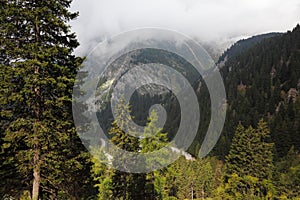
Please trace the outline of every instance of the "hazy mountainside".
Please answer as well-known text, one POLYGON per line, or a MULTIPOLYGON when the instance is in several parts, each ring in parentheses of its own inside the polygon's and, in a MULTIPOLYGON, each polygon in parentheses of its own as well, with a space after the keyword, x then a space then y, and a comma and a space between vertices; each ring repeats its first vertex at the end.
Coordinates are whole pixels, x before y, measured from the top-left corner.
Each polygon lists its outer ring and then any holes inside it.
POLYGON ((0 199, 38 200, 43 199, 90 199, 121 200, 244 199, 299 199, 300 193, 300 26, 284 34, 262 40, 256 44, 248 44, 246 49, 235 44, 227 53, 236 51, 221 68, 210 57, 217 58, 218 49, 209 49, 211 57, 194 41, 153 30, 144 34, 132 35, 104 42, 103 46, 90 54, 87 59, 74 55, 74 49, 79 46, 75 33, 71 32, 69 22, 77 17, 79 13, 68 11, 73 0, 41 1, 1 0, 0 23, 0 199), (220 83, 219 69, 223 77, 227 98, 220 83), (226 112, 227 117, 220 137, 222 118, 226 112), (111 141, 103 137, 101 127, 111 141), (220 140, 215 147, 216 138, 220 140), (213 146, 214 150, 207 156, 213 146))
MULTIPOLYGON (((99 122, 104 129, 106 134, 110 128, 113 117, 110 103, 113 98, 112 93, 116 85, 120 83, 120 77, 127 73, 129 80, 133 87, 137 77, 139 77, 142 82, 152 78, 146 72, 126 73, 132 69, 139 66, 151 65, 153 63, 159 63, 167 66, 171 66, 185 77, 195 89, 197 89, 201 79, 201 77, 191 64, 179 56, 163 50, 151 49, 143 49, 125 54, 112 63, 102 75, 98 83, 97 96, 97 104, 100 104, 101 109, 98 113, 99 122)), ((132 113, 134 116, 134 121, 138 124, 144 126, 147 121, 148 112, 151 106, 155 104, 162 104, 168 114, 166 123, 164 129, 168 134, 169 139, 173 138, 177 131, 180 120, 180 107, 175 95, 166 87, 154 84, 148 84, 148 85, 138 88, 133 94, 131 98, 132 113)), ((177 77, 175 75, 172 77, 167 77, 164 70, 152 72, 156 74, 156 77, 164 82, 174 82, 177 77)), ((123 85, 116 91, 128 91, 129 85, 123 85)))
POLYGON ((217 62, 219 64, 223 62, 226 62, 226 60, 234 58, 258 44, 266 39, 282 35, 282 33, 266 33, 268 34, 263 34, 254 36, 247 39, 242 39, 235 43, 222 54, 219 58, 217 62))
POLYGON ((216 149, 216 154, 224 156, 228 151, 234 128, 240 121, 246 125, 255 125, 261 117, 265 118, 271 127, 271 139, 275 144, 275 149, 278 157, 286 155, 291 146, 295 146, 296 150, 300 151, 300 98, 299 94, 300 88, 300 29, 299 24, 294 30, 282 35, 264 40, 246 51, 242 52, 237 56, 229 58, 224 67, 220 68, 225 84, 228 101, 228 107, 227 118, 222 136, 216 149))
MULTIPOLYGON (((258 124, 259 119, 263 118, 268 122, 271 127, 272 142, 274 142, 277 155, 281 157, 287 154, 288 150, 294 145, 296 150, 300 150, 300 118, 299 114, 300 108, 299 92, 300 88, 300 76, 299 72, 300 60, 300 36, 299 34, 300 30, 299 26, 292 31, 285 34, 272 33, 253 37, 251 39, 239 41, 224 53, 228 59, 220 71, 224 81, 228 100, 227 105, 228 107, 226 121, 222 135, 213 153, 223 159, 228 152, 234 132, 235 128, 240 121, 246 126, 258 124)), ((112 88, 116 85, 118 78, 134 67, 155 62, 164 64, 168 66, 172 66, 186 77, 190 81, 196 92, 200 106, 201 118, 198 133, 194 141, 189 150, 191 154, 197 155, 209 124, 211 114, 210 109, 210 98, 206 85, 203 80, 191 66, 183 59, 171 53, 159 50, 151 49, 146 49, 125 55, 114 62, 100 80, 98 86, 98 93, 102 103, 107 105, 98 114, 99 121, 107 132, 113 119, 109 102, 111 96, 112 88)), ((141 125, 145 125, 149 108, 153 105, 158 103, 162 103, 167 112, 168 116, 164 129, 168 133, 169 139, 173 138, 177 131, 180 120, 180 107, 174 95, 165 88, 152 85, 148 85, 137 90, 131 98, 132 109, 132 113, 135 117, 135 122, 141 125)), ((147 78, 147 74, 141 75, 137 74, 135 75, 147 78)), ((157 76, 159 77, 161 73, 157 71, 157 76)), ((134 82, 134 76, 131 81, 134 82)))

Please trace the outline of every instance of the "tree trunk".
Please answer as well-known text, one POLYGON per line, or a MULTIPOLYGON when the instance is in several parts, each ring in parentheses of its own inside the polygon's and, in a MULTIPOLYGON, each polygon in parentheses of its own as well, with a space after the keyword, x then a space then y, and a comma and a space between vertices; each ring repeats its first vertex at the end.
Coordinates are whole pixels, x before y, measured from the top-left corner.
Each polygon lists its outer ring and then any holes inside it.
MULTIPOLYGON (((40 90, 39 86, 34 87, 34 91, 36 95, 36 100, 37 105, 34 109, 36 119, 34 124, 33 131, 34 136, 33 147, 34 152, 33 165, 33 179, 32 196, 32 200, 38 200, 39 198, 40 178, 41 180, 40 171, 40 153, 39 146, 40 146, 38 138, 38 129, 40 117, 41 110, 40 109, 40 103, 38 100, 40 96, 40 90)), ((36 42, 38 42, 40 33, 39 34, 39 29, 37 21, 37 17, 36 16, 35 29, 36 27, 35 34, 36 42)), ((35 69, 34 73, 39 75, 39 67, 35 65, 35 69)))
POLYGON ((35 147, 34 159, 34 163, 33 176, 34 177, 33 181, 32 196, 32 200, 38 200, 39 196, 40 179, 40 174, 39 157, 39 151, 38 147, 35 147))

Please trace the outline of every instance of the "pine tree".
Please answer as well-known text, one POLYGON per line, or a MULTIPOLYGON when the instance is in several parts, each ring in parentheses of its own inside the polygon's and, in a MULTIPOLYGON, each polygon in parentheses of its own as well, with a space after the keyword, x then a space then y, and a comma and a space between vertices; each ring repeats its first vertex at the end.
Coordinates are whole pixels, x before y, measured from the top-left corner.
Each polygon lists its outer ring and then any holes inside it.
POLYGON ((112 192, 112 181, 113 169, 109 168, 109 160, 104 153, 101 148, 102 147, 94 147, 96 148, 92 149, 94 157, 92 157, 92 160, 93 164, 91 170, 91 174, 95 182, 94 186, 98 188, 98 199, 101 200, 113 199, 112 192))
POLYGON ((288 199, 292 199, 300 196, 300 191, 300 156, 298 152, 295 152, 295 148, 292 146, 287 155, 278 162, 276 164, 274 182, 276 186, 278 192, 278 196, 280 196, 283 200, 283 198, 288 199))
MULTIPOLYGON (((130 109, 131 109, 129 104, 125 104, 124 98, 121 98, 119 102, 116 107, 116 117, 112 124, 111 130, 110 128, 109 133, 112 136, 111 141, 113 143, 118 147, 124 150, 128 151, 137 152, 140 150, 139 139, 130 135, 130 131, 133 135, 134 129, 128 125, 131 119, 124 113, 130 113, 130 109), (125 130, 129 132, 124 132, 125 130)), ((111 184, 112 196, 113 198, 130 199, 141 199, 145 198, 144 192, 145 188, 145 174, 131 174, 126 172, 122 172, 114 169, 112 176, 111 184)), ((127 160, 123 164, 126 169, 127 162, 132 162, 123 157, 127 155, 117 154, 113 152, 113 158, 112 162, 116 165, 119 164, 118 159, 127 160)))
MULTIPOLYGON (((141 152, 143 153, 152 152, 156 150, 158 150, 162 148, 166 145, 168 141, 167 134, 162 132, 162 127, 158 127, 158 116, 156 111, 152 110, 148 119, 148 122, 146 128, 145 126, 143 137, 140 142, 141 144, 141 152)), ((161 187, 163 172, 159 170, 158 171, 154 171, 147 174, 148 183, 147 184, 147 194, 149 199, 155 199, 162 196, 162 189, 161 187)), ((156 165, 158 162, 160 165, 164 165, 164 159, 160 160, 159 161, 157 157, 152 159, 148 159, 146 165, 151 166, 155 161, 156 165)))
POLYGON ((152 110, 150 113, 150 116, 149 116, 147 125, 144 130, 143 138, 141 140, 141 144, 142 152, 144 153, 151 152, 157 150, 158 150, 166 145, 168 141, 167 134, 162 132, 163 128, 162 127, 158 127, 158 116, 156 111, 152 110))
POLYGON ((176 171, 176 181, 174 181, 177 188, 177 195, 179 199, 204 199, 210 195, 211 189, 213 181, 213 175, 212 168, 210 164, 207 160, 203 159, 198 159, 188 160, 182 157, 176 161, 175 165, 178 165, 176 171))
POLYGON ((249 151, 247 151, 247 147, 248 139, 245 132, 245 129, 241 123, 239 123, 235 131, 234 137, 232 141, 229 153, 226 158, 227 167, 226 169, 228 174, 238 173, 245 174, 247 170, 247 162, 245 166, 245 164, 249 151))
POLYGON ((254 163, 253 168, 252 174, 255 174, 256 177, 262 179, 269 179, 272 177, 272 173, 274 169, 273 162, 273 148, 274 144, 270 142, 270 130, 267 124, 264 120, 260 120, 254 133, 255 134, 253 139, 251 143, 252 145, 253 153, 253 157, 254 159, 252 163, 254 163))
POLYGON ((236 130, 235 135, 233 139, 230 151, 226 159, 227 163, 227 173, 231 174, 235 173, 241 176, 248 175, 254 175, 259 178, 266 179, 271 177, 270 173, 273 168, 273 154, 272 152, 273 144, 268 141, 270 134, 269 128, 268 128, 266 123, 261 119, 256 130, 250 126, 246 131, 243 126, 239 124, 236 130))
MULTIPOLYGON (((1 118, 5 118, 9 122, 2 134, 4 151, 12 151, 14 155, 6 159, 16 167, 16 173, 21 174, 27 188, 31 188, 31 199, 36 200, 45 195, 54 199, 60 190, 67 194, 69 198, 79 198, 76 190, 84 188, 76 176, 83 175, 87 165, 83 166, 82 162, 86 162, 86 156, 82 153, 84 149, 77 135, 73 124, 71 106, 73 86, 77 70, 84 59, 72 55, 73 50, 79 45, 74 34, 70 32, 70 28, 67 22, 75 18, 79 13, 68 12, 72 0, 52 0, 46 1, 34 0, 30 1, 20 0, 6 0, 1 2, 0 42, 1 46, 0 75, 0 96, 1 118)), ((6 177, 11 180, 15 177, 6 177)))
POLYGON ((273 163, 273 152, 272 154, 273 144, 269 142, 270 132, 266 122, 260 120, 256 129, 252 128, 251 126, 245 130, 241 124, 238 125, 232 143, 230 151, 226 159, 227 165, 225 181, 225 188, 227 188, 227 192, 237 198, 253 198, 253 196, 270 196, 274 195, 273 186, 271 183, 272 172, 274 168, 273 163))

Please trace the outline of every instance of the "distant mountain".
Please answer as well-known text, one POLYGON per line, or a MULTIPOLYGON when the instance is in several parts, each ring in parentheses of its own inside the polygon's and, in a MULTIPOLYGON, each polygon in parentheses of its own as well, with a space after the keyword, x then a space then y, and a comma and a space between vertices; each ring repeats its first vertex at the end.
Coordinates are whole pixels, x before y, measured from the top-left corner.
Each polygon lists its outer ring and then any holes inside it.
POLYGON ((266 35, 259 38, 255 37, 247 41, 241 41, 236 44, 228 51, 223 54, 229 57, 225 64, 221 69, 221 73, 225 84, 228 102, 228 107, 227 118, 222 136, 216 148, 216 154, 224 156, 228 150, 234 129, 240 121, 247 126, 256 124, 261 117, 268 121, 271 128, 271 139, 275 144, 276 155, 279 157, 286 155, 292 145, 298 151, 300 151, 300 26, 298 25, 295 29, 284 34, 276 34, 266 35), (248 50, 242 50, 248 47, 248 50))
MULTIPOLYGON (((236 126, 241 121, 244 126, 255 125, 262 117, 269 123, 271 130, 271 141, 275 143, 275 151, 278 158, 286 155, 289 149, 293 146, 300 152, 300 29, 298 25, 294 30, 283 34, 279 33, 274 33, 257 36, 237 42, 221 56, 219 60, 223 57, 227 59, 220 71, 223 78, 227 96, 227 116, 222 135, 212 154, 223 158, 227 155, 236 126)), ((105 132, 109 129, 113 117, 111 113, 110 103, 112 89, 115 85, 118 78, 137 65, 143 65, 156 62, 171 66, 192 81, 192 85, 198 97, 200 113, 200 121, 198 133, 193 143, 189 149, 189 153, 197 155, 210 121, 210 97, 206 85, 191 65, 181 58, 169 52, 152 49, 148 49, 129 53, 121 57, 111 65, 98 82, 99 101, 107 105, 98 114, 99 123, 103 125, 105 132)), ((170 140, 177 131, 180 120, 180 107, 174 95, 163 88, 153 85, 139 88, 131 97, 132 113, 135 117, 135 122, 140 125, 145 125, 149 109, 153 104, 162 103, 167 111, 168 117, 163 130, 168 131, 170 140)), ((157 77, 163 76, 161 72, 157 71, 157 77)), ((211 70, 205 74, 210 75, 215 72, 211 70)), ((147 73, 140 77, 148 78, 147 73)), ((132 82, 136 81, 132 78, 132 82)))
MULTIPOLYGON (((129 91, 131 87, 135 87, 135 82, 147 82, 153 75, 150 76, 148 71, 143 70, 139 71, 132 71, 133 68, 144 66, 150 67, 154 63, 159 63, 168 66, 170 66, 185 77, 194 88, 197 88, 202 76, 197 71, 191 64, 181 57, 173 53, 162 50, 147 48, 149 49, 136 50, 123 55, 113 62, 100 77, 97 89, 97 103, 100 109, 97 115, 100 123, 106 133, 108 132, 111 123, 113 119, 110 101, 117 97, 112 95, 113 91, 120 94, 124 94, 123 92, 129 91), (127 79, 130 84, 125 84, 119 79, 125 74, 127 74, 127 79), (136 80, 138 76, 139 80, 136 80)), ((132 114, 135 116, 134 121, 141 126, 145 126, 147 120, 149 108, 155 104, 162 104, 168 113, 168 117, 164 127, 166 132, 168 132, 169 138, 173 138, 178 129, 178 125, 180 122, 180 108, 177 100, 173 93, 165 87, 154 84, 150 84, 136 89, 131 98, 132 110, 132 114)), ((167 72, 163 70, 152 71, 156 78, 161 79, 164 86, 171 82, 181 83, 176 74, 169 73, 170 77, 166 76, 167 72)), ((184 91, 185 85, 173 85, 181 88, 180 90, 184 91)))
POLYGON ((282 35, 282 33, 266 33, 268 34, 263 34, 254 36, 247 39, 242 39, 235 43, 222 54, 219 58, 217 63, 220 64, 223 62, 226 62, 226 60, 236 57, 246 51, 253 47, 264 40, 270 38, 282 35))

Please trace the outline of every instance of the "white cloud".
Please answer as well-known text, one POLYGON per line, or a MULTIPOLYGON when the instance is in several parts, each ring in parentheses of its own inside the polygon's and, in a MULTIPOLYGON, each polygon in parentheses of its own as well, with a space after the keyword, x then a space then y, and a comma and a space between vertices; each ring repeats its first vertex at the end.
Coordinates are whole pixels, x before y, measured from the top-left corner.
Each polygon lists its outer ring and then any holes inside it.
POLYGON ((145 27, 158 27, 176 30, 196 38, 203 41, 219 41, 244 35, 251 35, 268 32, 279 31, 285 31, 292 28, 299 22, 300 12, 300 0, 202 0, 74 0, 71 10, 80 12, 79 18, 71 23, 73 30, 77 33, 81 46, 77 52, 82 53, 89 47, 92 46, 102 38, 109 37, 120 32, 136 28, 145 27))

